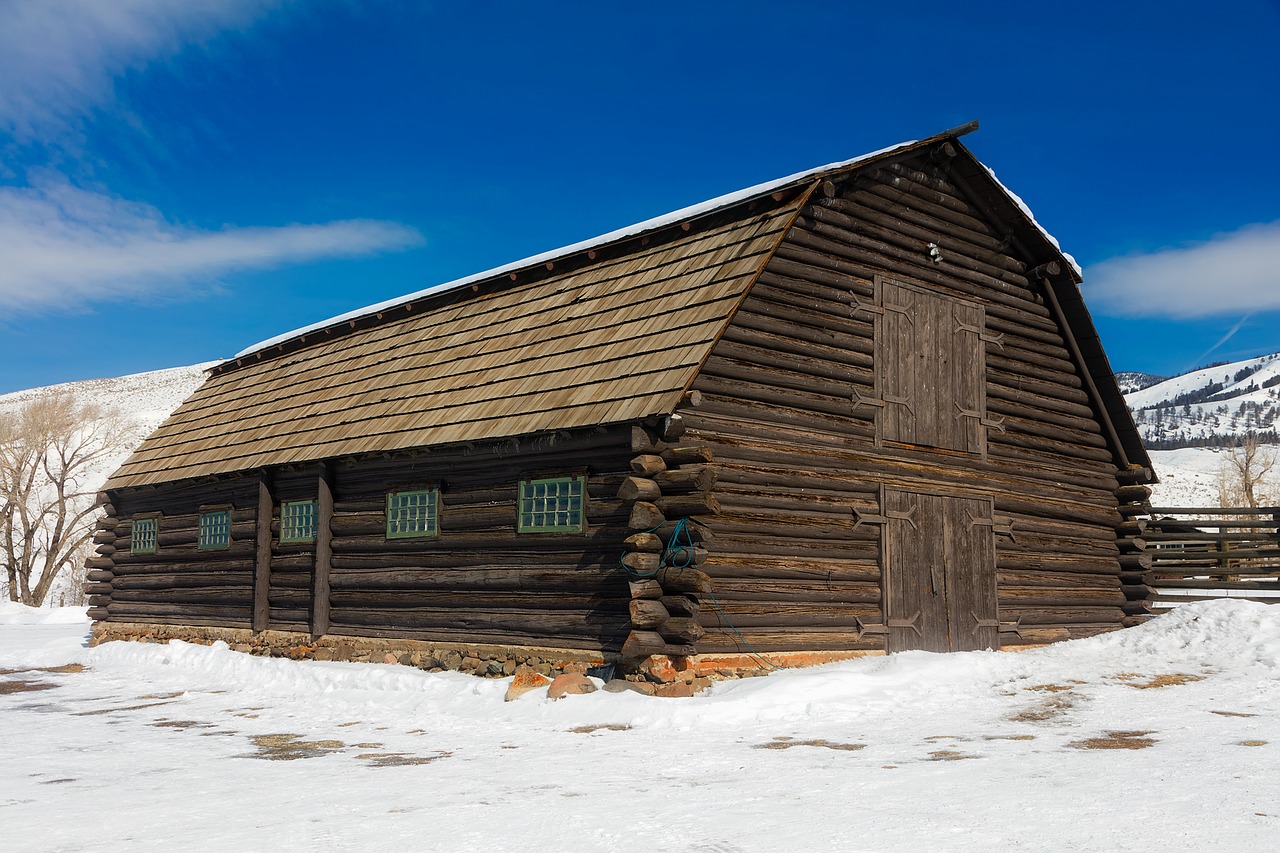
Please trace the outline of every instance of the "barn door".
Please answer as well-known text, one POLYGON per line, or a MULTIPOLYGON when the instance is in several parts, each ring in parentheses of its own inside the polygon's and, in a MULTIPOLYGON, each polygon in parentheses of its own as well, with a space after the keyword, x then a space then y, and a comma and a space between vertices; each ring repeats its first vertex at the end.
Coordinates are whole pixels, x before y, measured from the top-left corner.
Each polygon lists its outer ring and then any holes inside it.
POLYGON ((907 650, 952 651, 998 648, 999 642, 996 600, 992 505, 989 499, 949 496, 885 489, 883 503, 885 521, 883 590, 890 652, 907 650))
POLYGON ((985 364, 984 309, 976 303, 884 279, 881 283, 882 314, 877 350, 877 382, 883 406, 878 431, 880 442, 985 454, 985 364))

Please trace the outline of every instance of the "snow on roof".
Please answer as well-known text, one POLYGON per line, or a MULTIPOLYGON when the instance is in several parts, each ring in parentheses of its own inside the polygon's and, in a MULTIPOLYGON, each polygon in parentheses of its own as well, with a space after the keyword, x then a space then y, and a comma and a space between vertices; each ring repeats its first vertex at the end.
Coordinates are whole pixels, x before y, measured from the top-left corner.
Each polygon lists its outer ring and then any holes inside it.
POLYGON ((1058 240, 1037 221, 1029 207, 1023 199, 1003 184, 989 166, 982 164, 992 179, 1010 199, 1014 202, 1029 221, 1054 247, 1071 265, 1079 277, 1083 277, 1083 271, 1081 267, 1072 255, 1063 251, 1058 240))
POLYGON ((838 171, 915 144, 919 140, 910 140, 844 161, 832 163, 746 188, 615 230, 596 237, 516 261, 459 279, 435 285, 407 295, 357 309, 271 338, 248 347, 233 357, 240 358, 321 329, 383 311, 403 304, 568 256, 715 211, 825 173, 838 171))
MULTIPOLYGON (((629 237, 677 223, 721 209, 827 173, 836 172, 917 144, 921 140, 910 140, 849 159, 820 166, 730 193, 606 233, 592 238, 402 296, 353 310, 273 337, 250 346, 237 353, 233 358, 241 358, 315 331, 374 314, 429 296, 435 295, 602 246, 629 237)), ((1036 221, 1031 211, 1022 199, 1002 184, 991 169, 983 164, 993 180, 1017 205, 1026 217, 1065 258, 1080 275, 1083 271, 1073 257, 1062 251, 1057 240, 1036 221)))

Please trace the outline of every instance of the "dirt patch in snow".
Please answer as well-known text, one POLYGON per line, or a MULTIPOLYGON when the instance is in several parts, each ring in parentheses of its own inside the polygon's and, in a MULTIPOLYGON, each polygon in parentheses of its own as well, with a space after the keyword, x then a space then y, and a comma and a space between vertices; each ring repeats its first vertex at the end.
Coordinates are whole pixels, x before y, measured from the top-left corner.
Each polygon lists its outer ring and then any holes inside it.
POLYGON ((7 695, 28 692, 33 692, 57 688, 58 685, 34 680, 18 680, 0 681, 0 695, 7 695))
POLYGON ((450 756, 452 752, 443 752, 432 756, 415 756, 398 753, 369 753, 357 754, 357 758, 367 761, 370 766, 377 767, 407 766, 427 764, 450 756))
POLYGON ((256 736, 250 739, 258 749, 257 753, 250 753, 247 757, 276 761, 305 759, 334 753, 345 748, 346 744, 340 741, 334 740, 300 741, 301 735, 288 733, 278 733, 256 736))
POLYGON ((1070 742, 1068 746, 1075 749, 1092 750, 1106 750, 1125 749, 1132 750, 1149 748, 1159 741, 1145 736, 1155 733, 1151 731, 1107 731, 1104 736, 1070 742))
POLYGON ((867 744, 834 742, 824 739, 797 740, 789 737, 779 737, 770 742, 754 745, 756 749, 782 750, 797 747, 810 747, 823 748, 841 751, 857 751, 865 748, 867 744))
POLYGON ((632 726, 620 724, 600 724, 598 725, 584 725, 568 729, 567 731, 573 733, 587 734, 599 731, 628 731, 632 726))
POLYGON ((1264 740, 1247 740, 1239 742, 1239 745, 1244 746, 1253 747, 1264 746, 1268 744, 1268 741, 1264 740))
POLYGON ((1049 722, 1057 719, 1067 713, 1075 705, 1069 693, 1058 693, 1040 703, 1010 716, 1008 719, 1015 722, 1049 722))
POLYGON ((1125 674, 1118 677, 1130 682, 1126 686, 1138 689, 1156 689, 1196 682, 1205 680, 1203 676, 1183 674, 1166 674, 1153 677, 1143 683, 1137 683, 1129 680, 1144 677, 1139 675, 1125 674))

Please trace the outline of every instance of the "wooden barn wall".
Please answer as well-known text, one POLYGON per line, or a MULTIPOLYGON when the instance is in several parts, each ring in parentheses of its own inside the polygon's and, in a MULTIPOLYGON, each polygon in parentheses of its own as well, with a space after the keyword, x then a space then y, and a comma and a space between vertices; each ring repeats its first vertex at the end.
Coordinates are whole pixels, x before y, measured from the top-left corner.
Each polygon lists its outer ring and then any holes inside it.
POLYGON ((257 480, 236 480, 210 484, 115 494, 114 552, 109 558, 112 567, 94 570, 114 577, 89 576, 95 583, 90 604, 107 606, 111 620, 251 628, 253 603, 257 501, 257 480), (231 508, 231 546, 223 550, 199 550, 197 543, 200 508, 231 508), (157 517, 158 547, 156 554, 131 554, 131 520, 153 514, 157 517))
MULTIPOLYGON (((630 507, 615 495, 631 460, 629 428, 610 431, 517 440, 413 457, 401 455, 335 461, 327 469, 333 497, 328 633, 341 635, 524 645, 616 651, 628 632, 629 587, 619 565, 630 507), (586 531, 567 534, 517 534, 515 521, 519 479, 587 475, 586 531), (410 488, 440 488, 439 533, 432 539, 386 539, 386 491, 410 488)), ((99 597, 113 621, 148 621, 247 628, 252 627, 258 479, 247 479, 177 489, 122 490, 115 495, 117 519, 113 575, 99 597), (232 547, 224 552, 196 550, 196 514, 201 505, 233 503, 232 547), (158 555, 130 555, 130 521, 139 514, 162 512, 158 555)), ((271 473, 272 511, 268 628, 307 632, 312 626, 317 545, 279 543, 280 501, 317 498, 321 465, 271 473)))
MULTIPOLYGON (((693 387, 704 394, 702 406, 682 412, 690 428, 686 440, 704 441, 715 453, 721 514, 706 520, 716 538, 706 565, 718 600, 733 626, 757 649, 884 649, 881 577, 880 487, 993 497, 996 530, 1011 522, 1012 535, 996 534, 998 605, 1002 645, 1088 635, 1121 626, 1124 600, 1118 578, 1114 463, 1056 321, 1005 240, 934 166, 922 158, 842 185, 834 198, 813 196, 708 359, 693 387), (986 453, 951 453, 877 440, 877 419, 885 416, 876 378, 877 278, 919 285, 982 306, 986 453), (927 243, 940 244, 942 261, 929 260, 927 243)), ((699 652, 742 651, 743 645, 714 609, 704 609, 702 620, 709 633, 697 646, 699 652)))

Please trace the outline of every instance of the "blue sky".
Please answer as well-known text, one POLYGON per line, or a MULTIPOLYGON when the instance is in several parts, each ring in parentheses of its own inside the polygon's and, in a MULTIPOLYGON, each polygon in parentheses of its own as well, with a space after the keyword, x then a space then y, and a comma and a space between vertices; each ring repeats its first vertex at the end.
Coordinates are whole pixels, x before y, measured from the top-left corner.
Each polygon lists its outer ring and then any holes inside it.
POLYGON ((979 119, 982 130, 964 139, 1086 268, 1086 294, 1114 367, 1172 374, 1203 362, 1280 351, 1280 172, 1273 163, 1280 127, 1280 5, 1275 2, 1029 4, 738 2, 615 4, 600 3, 256 2, 249 0, 8 0, 0 5, 0 391, 212 360, 297 326, 573 242, 729 191, 979 119))

